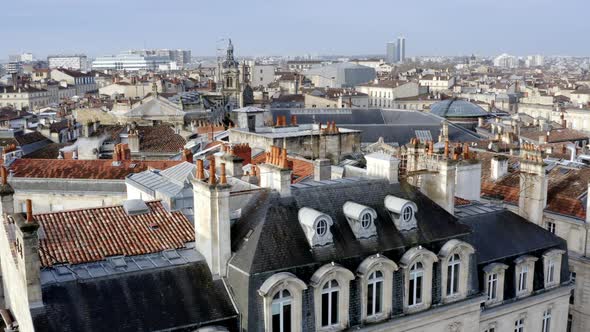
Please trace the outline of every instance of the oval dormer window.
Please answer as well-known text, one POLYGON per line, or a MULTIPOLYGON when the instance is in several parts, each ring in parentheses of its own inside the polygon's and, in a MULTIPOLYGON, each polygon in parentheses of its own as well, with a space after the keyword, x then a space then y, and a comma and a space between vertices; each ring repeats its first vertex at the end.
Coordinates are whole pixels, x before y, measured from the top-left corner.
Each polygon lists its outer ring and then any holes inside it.
POLYGON ((372 220, 373 219, 371 214, 369 213, 364 213, 361 218, 361 224, 362 228, 366 229, 371 226, 372 220))
POLYGON ((320 219, 317 223, 316 227, 316 231, 318 235, 318 236, 322 237, 326 234, 327 230, 327 221, 324 219, 320 219))
POLYGON ((411 206, 406 206, 403 210, 402 214, 402 218, 404 222, 408 222, 412 220, 413 216, 413 210, 411 206))

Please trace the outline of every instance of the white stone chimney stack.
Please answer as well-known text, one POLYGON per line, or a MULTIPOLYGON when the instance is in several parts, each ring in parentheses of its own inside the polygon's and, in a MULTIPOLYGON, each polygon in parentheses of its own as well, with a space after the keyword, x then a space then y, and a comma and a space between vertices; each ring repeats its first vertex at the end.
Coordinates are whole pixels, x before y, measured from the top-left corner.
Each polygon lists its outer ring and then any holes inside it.
POLYGON ((491 178, 494 182, 498 180, 507 174, 508 170, 508 158, 504 156, 496 155, 491 160, 491 178))
POLYGON ((386 179, 391 183, 398 183, 399 159, 388 154, 381 152, 374 152, 365 156, 366 162, 367 176, 372 177, 386 179))
POLYGON ((196 174, 193 183, 194 204, 195 208, 194 221, 196 249, 205 257, 214 278, 221 278, 226 276, 228 262, 231 257, 231 237, 230 216, 229 197, 231 188, 227 183, 225 171, 225 164, 221 164, 221 176, 217 180, 215 168, 215 161, 211 157, 209 171, 209 178, 205 179, 205 173, 202 160, 197 160, 196 174))

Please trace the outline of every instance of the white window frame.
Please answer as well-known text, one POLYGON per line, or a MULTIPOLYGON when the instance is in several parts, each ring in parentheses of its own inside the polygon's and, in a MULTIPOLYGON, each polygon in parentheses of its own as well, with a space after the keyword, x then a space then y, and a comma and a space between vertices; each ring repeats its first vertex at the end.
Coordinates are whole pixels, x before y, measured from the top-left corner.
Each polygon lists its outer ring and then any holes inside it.
POLYGON ((525 318, 521 318, 523 317, 516 319, 514 326, 514 332, 524 332, 525 324, 525 318))
POLYGON ((326 325, 324 324, 323 319, 323 315, 317 318, 320 319, 322 328, 329 328, 339 325, 339 318, 341 314, 337 303, 332 303, 333 296, 332 296, 335 292, 339 303, 340 296, 342 295, 340 285, 336 279, 330 279, 324 283, 321 292, 321 300, 322 313, 324 309, 324 305, 327 305, 328 321, 326 325), (336 306, 336 317, 332 317, 333 309, 334 306, 336 306), (324 295, 328 293, 327 299, 329 303, 324 303, 324 295))
POLYGON ((470 244, 453 238, 445 243, 439 252, 438 257, 441 263, 440 265, 441 281, 441 290, 442 300, 445 304, 451 302, 466 298, 469 291, 468 287, 469 271, 472 256, 475 252, 475 249, 470 244), (451 287, 456 288, 449 291, 449 281, 452 281, 454 277, 454 273, 458 273, 456 285, 451 284, 451 287), (457 268, 451 270, 451 275, 449 275, 449 267, 451 263, 457 268), (452 261, 454 257, 458 257, 458 261, 452 261))
POLYGON ((354 274, 350 271, 339 265, 332 263, 321 267, 312 275, 310 283, 314 290, 315 322, 315 331, 333 331, 346 329, 348 327, 349 317, 350 281, 354 280, 354 274), (338 324, 327 326, 322 326, 322 296, 326 283, 335 279, 339 286, 338 303, 338 324))
POLYGON ((461 266, 461 258, 459 254, 453 254, 447 266, 447 271, 451 270, 450 271, 450 275, 447 276, 447 285, 451 285, 450 288, 447 286, 446 295, 448 296, 452 296, 456 295, 459 291, 460 278, 461 266), (457 282, 455 286, 455 281, 457 282))
MULTIPOLYGON (((284 329, 284 307, 288 305, 290 309, 291 322, 293 318, 293 298, 291 294, 288 289, 282 289, 277 291, 273 297, 271 305, 272 310, 277 305, 279 309, 278 314, 280 318, 280 327, 279 331, 271 331, 274 332, 285 332, 284 329), (283 296, 286 291, 290 294, 287 297, 283 296), (279 296, 277 299, 277 295, 279 296)), ((271 309, 271 318, 275 315, 271 309)))
POLYGON ((357 275, 359 278, 361 293, 361 319, 363 322, 370 323, 384 320, 390 317, 392 309, 393 283, 393 275, 399 268, 395 262, 382 255, 378 254, 366 258, 359 266, 357 270, 357 275), (381 313, 368 316, 368 284, 370 275, 377 270, 383 272, 382 301, 381 313))
POLYGON ((495 275, 497 279, 496 284, 496 288, 495 297, 491 299, 488 297, 485 302, 485 305, 489 307, 503 302, 504 294, 504 288, 505 272, 508 268, 508 265, 503 264, 499 263, 491 263, 483 268, 485 281, 486 281, 484 285, 485 294, 488 295, 490 292, 490 284, 489 282, 490 276, 495 275))
POLYGON ((551 308, 549 308, 543 312, 542 331, 543 332, 550 332, 551 330, 551 308))
POLYGON ((424 264, 419 261, 413 264, 410 268, 410 276, 409 278, 410 282, 408 285, 408 307, 414 307, 422 305, 424 297, 424 281, 425 277, 424 268, 424 264), (418 288, 420 289, 420 297, 417 296, 418 288), (410 286, 413 284, 413 287, 410 286))
POLYGON ((486 279, 487 285, 487 300, 489 301, 493 301, 497 299, 498 293, 498 282, 499 280, 498 273, 490 273, 486 275, 487 281, 486 279))
POLYGON ((433 269, 434 263, 439 261, 438 257, 435 254, 421 246, 417 246, 410 249, 403 255, 400 261, 400 265, 403 269, 404 273, 405 297, 404 295, 403 309, 405 313, 412 313, 424 310, 430 308, 432 301, 432 293, 433 269), (410 296, 415 296, 414 292, 410 293, 410 277, 417 277, 419 271, 411 271, 411 268, 418 262, 422 264, 422 285, 421 294, 422 298, 420 303, 409 304, 410 296))
POLYGON ((515 262, 516 266, 515 271, 515 287, 516 297, 521 297, 530 295, 533 291, 533 284, 535 264, 538 258, 529 255, 525 255, 516 259, 515 262))
POLYGON ((385 277, 383 272, 380 270, 374 270, 369 276, 367 284, 367 289, 371 288, 371 297, 372 300, 369 304, 369 297, 365 298, 367 307, 367 317, 375 317, 380 315, 383 313, 384 291, 384 281, 385 277), (369 308, 371 312, 369 315, 369 308), (376 305, 379 303, 379 306, 376 305))
POLYGON ((272 331, 272 308, 274 296, 279 292, 286 290, 291 294, 291 332, 302 332, 302 327, 301 323, 303 319, 302 314, 302 297, 303 291, 307 289, 307 285, 293 274, 285 272, 281 272, 273 275, 267 279, 265 281, 258 290, 259 295, 263 297, 264 321, 265 327, 265 331, 270 332, 281 332, 279 331, 272 331))
POLYGON ((543 254, 544 286, 546 288, 552 288, 558 286, 561 282, 561 267, 563 254, 565 253, 565 250, 559 249, 551 249, 543 254))

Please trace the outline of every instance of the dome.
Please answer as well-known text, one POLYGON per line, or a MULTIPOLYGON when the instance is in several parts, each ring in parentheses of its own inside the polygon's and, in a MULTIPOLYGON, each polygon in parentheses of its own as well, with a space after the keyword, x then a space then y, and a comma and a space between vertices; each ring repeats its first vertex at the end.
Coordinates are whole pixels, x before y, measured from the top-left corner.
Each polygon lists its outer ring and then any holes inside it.
POLYGON ((445 118, 472 118, 477 117, 488 116, 488 113, 484 109, 477 105, 468 101, 455 99, 451 99, 447 100, 444 100, 436 103, 431 106, 431 113, 445 118))

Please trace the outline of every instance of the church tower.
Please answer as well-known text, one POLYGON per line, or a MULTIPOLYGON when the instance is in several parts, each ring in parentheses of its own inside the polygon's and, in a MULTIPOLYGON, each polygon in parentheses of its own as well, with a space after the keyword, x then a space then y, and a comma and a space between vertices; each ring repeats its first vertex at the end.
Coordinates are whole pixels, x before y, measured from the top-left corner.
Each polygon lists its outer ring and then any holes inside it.
POLYGON ((230 38, 225 59, 221 65, 221 91, 231 109, 241 107, 242 105, 242 93, 239 64, 234 57, 234 49, 230 38))

